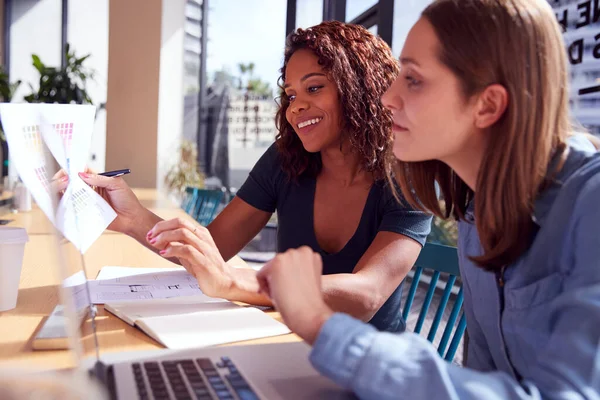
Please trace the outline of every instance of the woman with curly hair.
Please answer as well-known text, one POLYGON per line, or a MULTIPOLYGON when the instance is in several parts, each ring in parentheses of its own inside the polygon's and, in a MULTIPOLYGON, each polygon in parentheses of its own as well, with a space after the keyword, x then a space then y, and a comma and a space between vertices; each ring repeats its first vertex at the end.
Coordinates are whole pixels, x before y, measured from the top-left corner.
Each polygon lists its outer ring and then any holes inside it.
POLYGON ((264 226, 276 210, 278 218, 278 252, 307 245, 323 259, 323 297, 331 308, 370 322, 379 330, 402 331, 405 326, 400 314, 401 282, 414 263, 430 229, 431 216, 398 203, 389 184, 392 168, 392 114, 381 104, 381 97, 397 76, 400 69, 387 44, 362 27, 330 21, 305 30, 299 29, 288 38, 281 75, 281 99, 276 121, 279 133, 275 142, 260 159, 235 197, 217 218, 206 228, 181 220, 162 221, 141 207, 122 180, 97 176, 81 176, 87 183, 107 189, 107 197, 119 215, 117 230, 128 233, 166 257, 177 260, 197 277, 200 287, 207 295, 255 304, 272 305, 270 298, 258 293, 259 287, 254 270, 232 268, 225 262, 239 252, 264 226))

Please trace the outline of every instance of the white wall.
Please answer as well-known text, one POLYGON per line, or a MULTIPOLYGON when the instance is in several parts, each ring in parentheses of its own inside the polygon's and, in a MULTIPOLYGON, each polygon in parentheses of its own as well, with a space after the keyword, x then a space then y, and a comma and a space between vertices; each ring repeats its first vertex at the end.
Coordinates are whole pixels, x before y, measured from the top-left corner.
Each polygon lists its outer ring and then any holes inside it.
POLYGON ((11 80, 19 79, 23 81, 13 100, 17 102, 22 101, 23 97, 31 93, 29 83, 33 84, 34 88, 38 89, 39 74, 32 64, 31 54, 37 54, 46 65, 60 67, 61 61, 61 0, 19 0, 12 2, 12 22, 10 30, 10 74, 11 80))
POLYGON ((158 127, 157 160, 157 188, 161 190, 164 186, 164 178, 170 169, 179 159, 179 148, 183 133, 183 102, 184 96, 183 87, 184 33, 186 0, 162 0, 162 9, 159 86, 158 127))
MULTIPOLYGON (((88 82, 87 90, 95 106, 99 107, 101 103, 105 103, 107 98, 108 56, 109 0, 69 0, 68 9, 68 23, 67 40, 78 56, 92 54, 83 64, 88 68, 94 69, 96 73, 94 82, 88 82)), ((95 123, 88 166, 97 171, 105 171, 106 131, 106 110, 99 110, 95 123)))

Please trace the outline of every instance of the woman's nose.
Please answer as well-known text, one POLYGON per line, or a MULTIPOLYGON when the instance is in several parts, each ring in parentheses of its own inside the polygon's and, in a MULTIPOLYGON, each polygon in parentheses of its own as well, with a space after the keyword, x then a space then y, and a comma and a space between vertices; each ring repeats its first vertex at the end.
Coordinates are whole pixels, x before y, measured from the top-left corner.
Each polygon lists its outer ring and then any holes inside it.
POLYGON ((401 86, 400 88, 401 81, 401 77, 397 77, 392 83, 386 92, 382 96, 381 100, 383 105, 387 108, 391 110, 398 110, 402 108, 403 104, 401 97, 401 86))

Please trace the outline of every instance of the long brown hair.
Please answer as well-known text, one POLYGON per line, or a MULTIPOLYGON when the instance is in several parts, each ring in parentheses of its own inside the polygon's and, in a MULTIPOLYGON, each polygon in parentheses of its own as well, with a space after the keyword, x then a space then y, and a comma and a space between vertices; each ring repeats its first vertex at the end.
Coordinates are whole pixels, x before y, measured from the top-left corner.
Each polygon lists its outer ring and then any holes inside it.
POLYGON ((545 0, 437 0, 422 12, 422 17, 431 23, 440 43, 439 58, 460 80, 465 100, 469 99, 492 84, 500 84, 508 91, 509 105, 500 120, 490 128, 489 141, 476 183, 476 196, 460 178, 446 165, 438 161, 407 163, 400 162, 396 176, 405 197, 412 205, 428 210, 441 217, 464 218, 468 203, 475 197, 475 220, 484 255, 471 258, 480 266, 489 270, 496 270, 517 260, 530 246, 533 227, 532 216, 534 201, 548 183, 547 177, 553 174, 547 169, 552 157, 563 155, 570 130, 568 105, 567 62, 561 31, 550 6, 545 0), (434 185, 437 180, 446 206, 440 207, 434 185))
POLYGON ((280 105, 276 117, 278 132, 276 143, 281 157, 283 169, 292 180, 305 173, 315 177, 320 171, 322 167, 320 153, 310 153, 306 151, 293 128, 286 119, 286 112, 289 102, 283 88, 287 64, 294 53, 301 49, 307 49, 313 52, 318 58, 329 79, 336 84, 341 107, 342 134, 353 150, 360 155, 362 167, 371 172, 376 180, 383 179, 390 175, 394 159, 392 151, 391 113, 382 105, 381 97, 399 73, 398 63, 387 44, 361 26, 332 21, 328 21, 307 29, 298 29, 287 38, 285 54, 279 82, 280 92, 280 105))

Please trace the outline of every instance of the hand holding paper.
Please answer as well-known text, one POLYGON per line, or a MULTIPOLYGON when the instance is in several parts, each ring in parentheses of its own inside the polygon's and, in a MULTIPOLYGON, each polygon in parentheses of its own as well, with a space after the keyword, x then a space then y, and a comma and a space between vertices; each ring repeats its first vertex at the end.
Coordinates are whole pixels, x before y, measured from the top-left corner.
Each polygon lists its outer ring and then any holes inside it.
POLYGON ((32 194, 38 205, 61 233, 79 249, 83 254, 117 216, 108 203, 79 178, 78 173, 84 171, 91 141, 95 112, 95 106, 79 105, 37 104, 6 104, 0 104, 0 114, 7 138, 13 161, 21 178, 32 194), (69 184, 56 209, 53 204, 50 180, 55 169, 51 163, 52 157, 69 176, 69 184))

